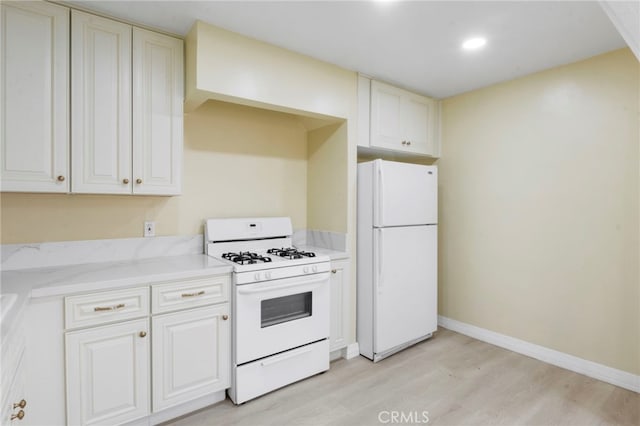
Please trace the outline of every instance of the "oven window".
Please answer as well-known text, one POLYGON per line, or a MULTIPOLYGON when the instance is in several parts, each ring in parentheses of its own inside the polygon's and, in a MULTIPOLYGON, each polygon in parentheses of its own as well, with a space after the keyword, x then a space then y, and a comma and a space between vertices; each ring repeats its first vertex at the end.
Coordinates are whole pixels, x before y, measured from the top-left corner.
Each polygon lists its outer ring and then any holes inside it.
POLYGON ((264 300, 261 301, 261 328, 263 328, 290 321, 296 320, 302 318, 311 316, 312 312, 312 292, 307 292, 264 300))

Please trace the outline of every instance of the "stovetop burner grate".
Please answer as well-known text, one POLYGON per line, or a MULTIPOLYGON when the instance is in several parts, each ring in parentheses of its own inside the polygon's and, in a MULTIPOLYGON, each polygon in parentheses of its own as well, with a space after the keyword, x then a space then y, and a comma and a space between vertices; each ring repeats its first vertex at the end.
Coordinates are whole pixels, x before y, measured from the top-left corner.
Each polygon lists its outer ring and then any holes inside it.
POLYGON ((279 256, 284 258, 291 259, 301 259, 304 257, 315 257, 315 253, 311 252, 307 252, 298 250, 294 248, 272 248, 267 250, 267 253, 279 256))
POLYGON ((257 253, 249 252, 240 252, 238 253, 230 252, 222 254, 223 258, 239 264, 244 265, 262 263, 267 263, 272 261, 271 258, 259 255, 257 253))

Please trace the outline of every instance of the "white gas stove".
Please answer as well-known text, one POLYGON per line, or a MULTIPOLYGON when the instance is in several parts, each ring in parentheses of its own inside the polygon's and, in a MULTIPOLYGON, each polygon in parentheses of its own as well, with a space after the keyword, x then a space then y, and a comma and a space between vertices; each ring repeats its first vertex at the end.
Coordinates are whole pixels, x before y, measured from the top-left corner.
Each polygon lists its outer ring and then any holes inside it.
POLYGON ((232 316, 233 331, 232 354, 233 364, 232 383, 229 395, 236 405, 288 384, 327 370, 329 366, 329 292, 330 258, 297 249, 292 246, 292 226, 289 218, 244 218, 240 219, 210 219, 205 222, 206 254, 233 265, 232 316))

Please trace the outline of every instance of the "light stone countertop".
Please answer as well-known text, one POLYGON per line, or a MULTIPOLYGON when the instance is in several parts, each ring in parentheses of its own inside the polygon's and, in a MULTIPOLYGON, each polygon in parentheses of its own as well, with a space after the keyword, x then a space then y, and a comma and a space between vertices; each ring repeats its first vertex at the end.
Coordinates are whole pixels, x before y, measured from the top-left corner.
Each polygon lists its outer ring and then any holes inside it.
POLYGON ((11 329, 13 321, 20 316, 30 299, 46 297, 60 297, 76 293, 109 290, 191 277, 230 273, 233 267, 204 254, 170 256, 126 261, 106 262, 4 271, 0 274, 1 294, 17 293, 17 300, 2 320, 2 334, 11 329))
MULTIPOLYGON (((16 293, 18 298, 2 320, 2 335, 12 327, 12 322, 21 315, 29 300, 44 297, 61 297, 77 293, 109 290, 191 277, 230 273, 233 269, 231 265, 222 262, 204 254, 192 254, 188 255, 159 257, 134 260, 91 263, 16 270, 2 271, 0 276, 1 294, 16 293)), ((346 252, 306 245, 298 245, 297 249, 315 252, 319 255, 327 255, 332 261, 350 258, 346 252)))
POLYGON ((294 245, 299 250, 314 252, 318 255, 325 255, 329 257, 331 261, 349 259, 349 256, 347 252, 334 250, 315 246, 307 245, 294 245))

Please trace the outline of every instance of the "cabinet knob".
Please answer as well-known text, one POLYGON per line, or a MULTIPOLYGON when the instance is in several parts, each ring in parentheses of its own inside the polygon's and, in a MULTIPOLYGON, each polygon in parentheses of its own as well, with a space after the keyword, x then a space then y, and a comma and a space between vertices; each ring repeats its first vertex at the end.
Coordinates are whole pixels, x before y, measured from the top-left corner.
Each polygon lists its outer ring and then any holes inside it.
POLYGON ((139 334, 140 337, 142 338, 146 337, 147 333, 146 331, 141 331, 139 334))
POLYGON ((224 314, 226 315, 222 315, 222 319, 224 320, 228 320, 229 316, 228 318, 228 315, 224 314))
POLYGON ((402 145, 406 145, 407 143, 407 141, 402 141, 402 145))
POLYGON ((129 184, 129 180, 128 178, 124 178, 122 182, 124 183, 122 184, 129 184))
POLYGON ((59 175, 58 177, 57 175, 57 180, 61 182, 63 182, 65 180, 65 176, 61 175, 59 175))
POLYGON ((27 403, 25 399, 23 399, 18 403, 14 403, 13 405, 13 409, 20 408, 22 408, 21 409, 26 407, 27 403))
POLYGON ((411 142, 409 141, 407 141, 407 145, 411 145, 411 142))
POLYGON ((332 273, 334 274, 338 272, 337 271, 336 269, 332 269, 331 272, 332 273))
POLYGON ((142 182, 142 179, 138 178, 137 180, 136 178, 136 183, 139 184, 143 183, 142 182))
POLYGON ((21 410, 16 414, 11 415, 11 420, 15 420, 16 419, 21 420, 24 418, 25 414, 26 413, 22 410, 21 410))

